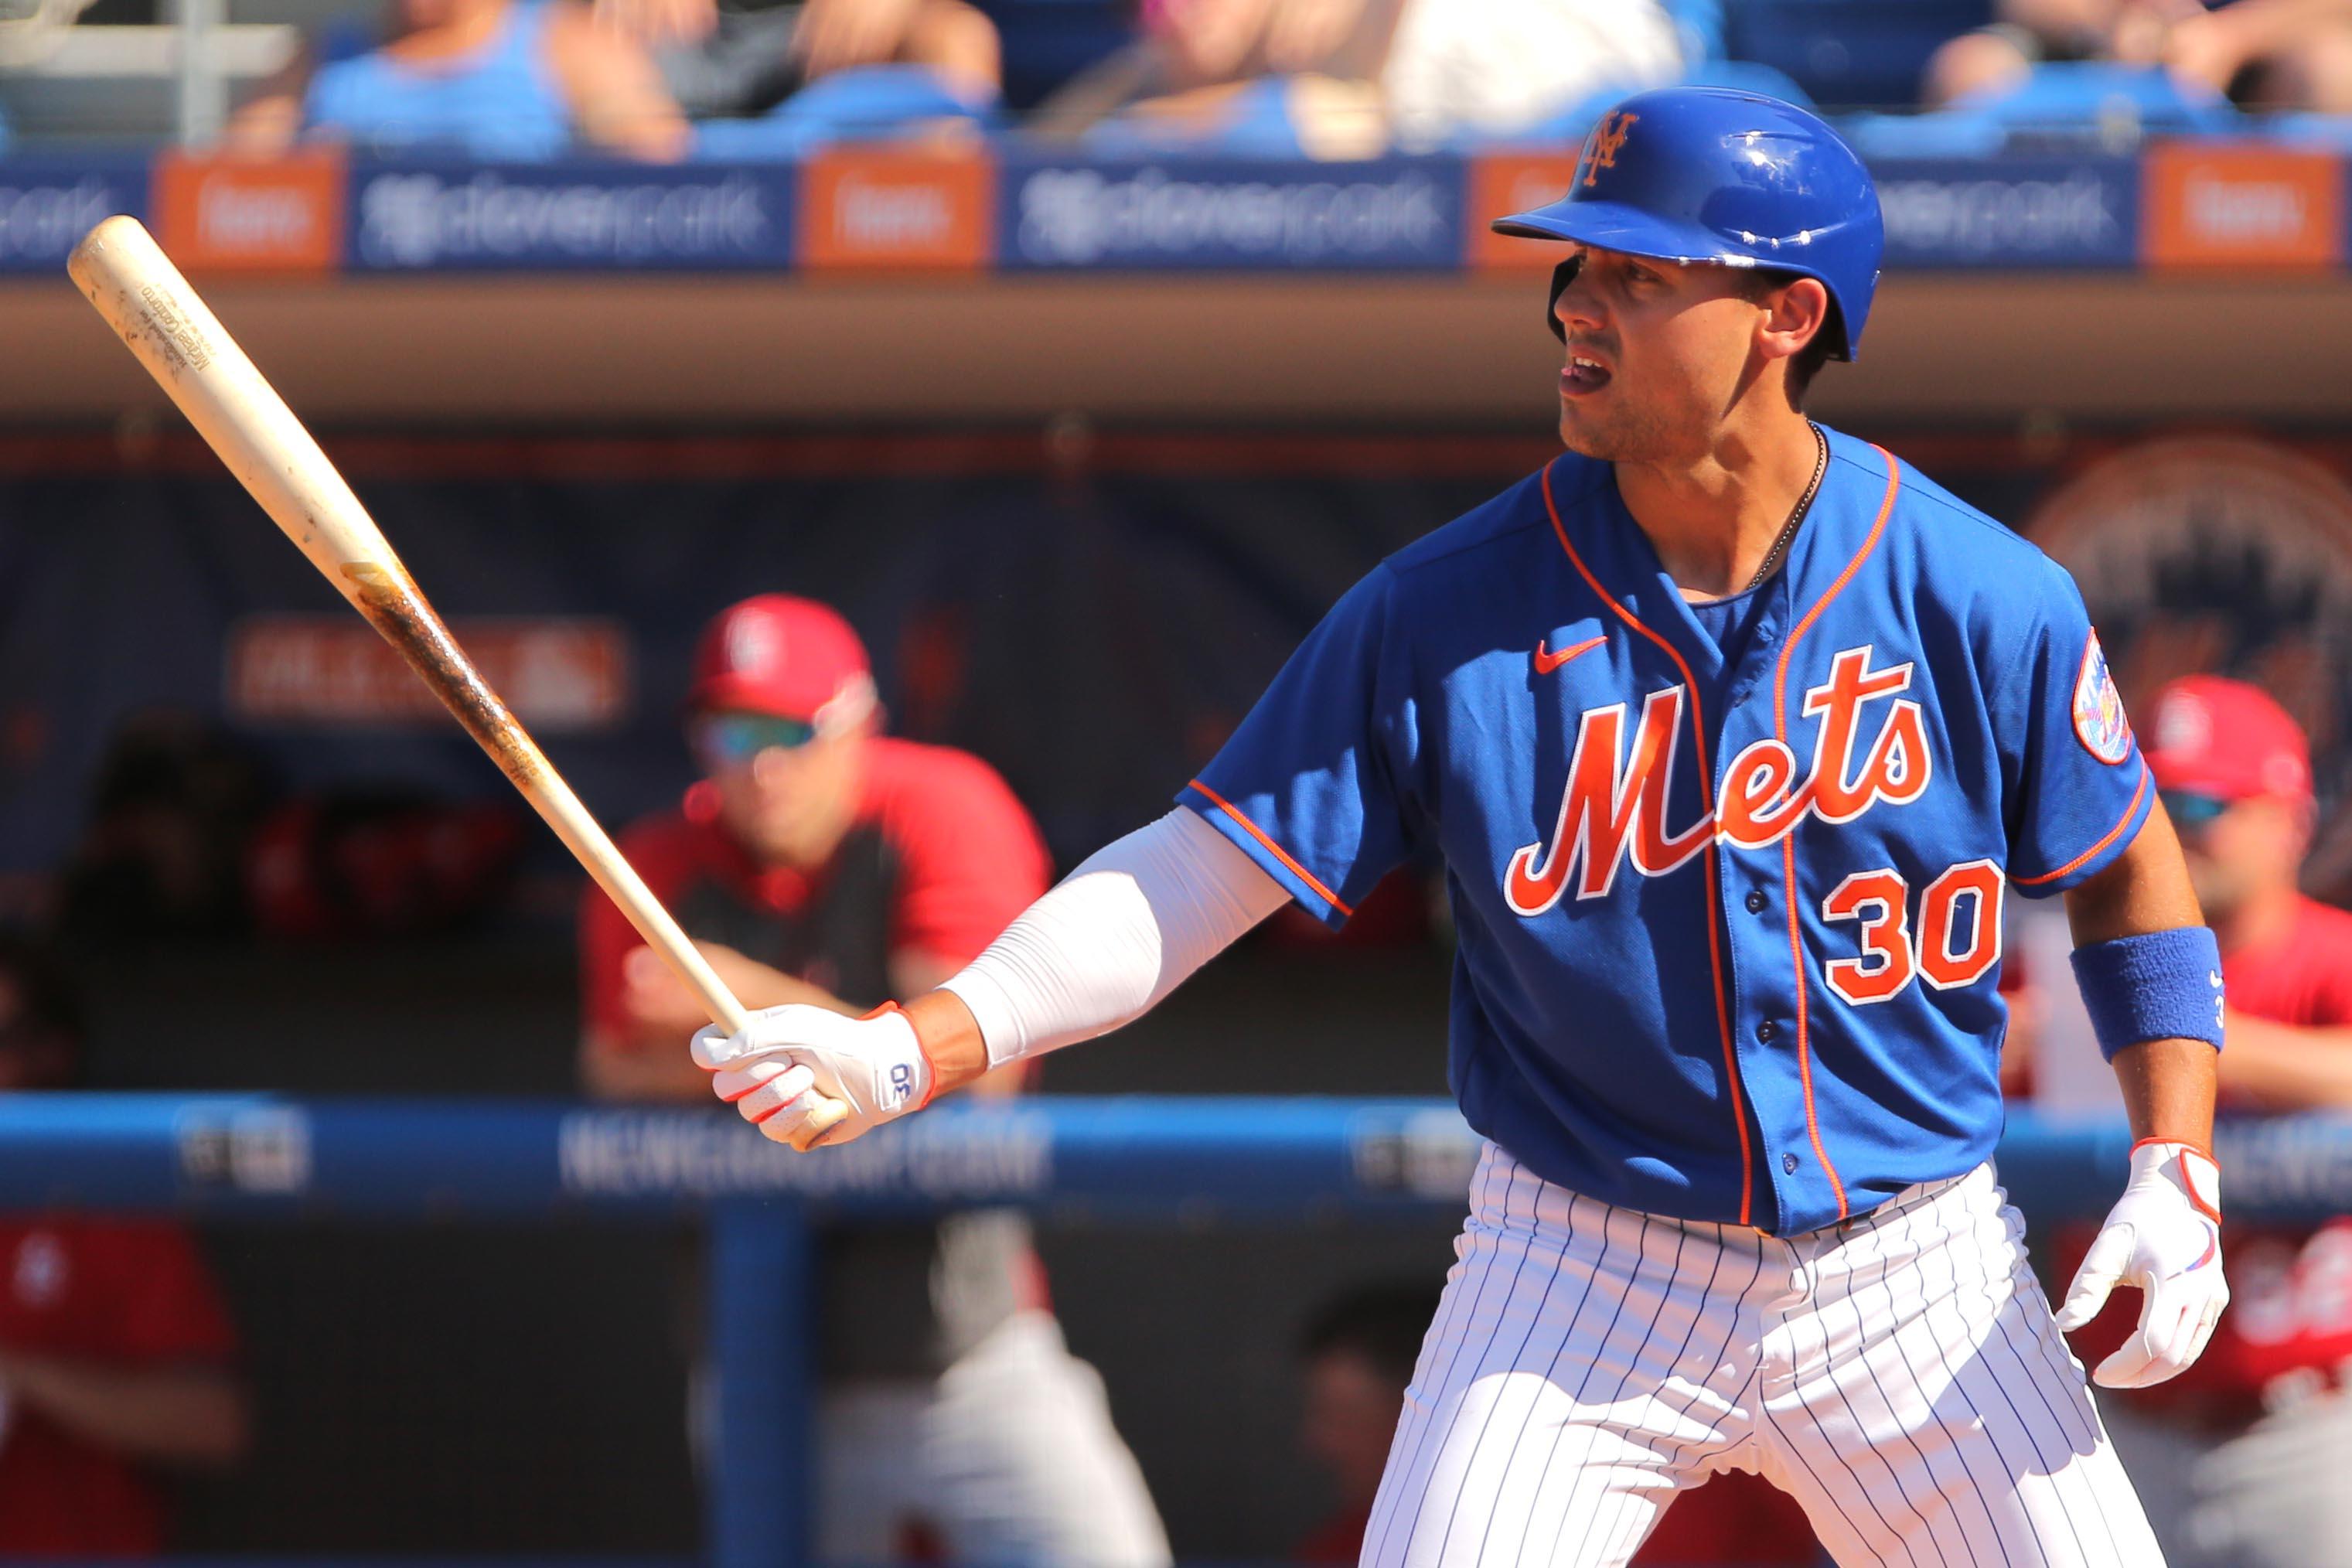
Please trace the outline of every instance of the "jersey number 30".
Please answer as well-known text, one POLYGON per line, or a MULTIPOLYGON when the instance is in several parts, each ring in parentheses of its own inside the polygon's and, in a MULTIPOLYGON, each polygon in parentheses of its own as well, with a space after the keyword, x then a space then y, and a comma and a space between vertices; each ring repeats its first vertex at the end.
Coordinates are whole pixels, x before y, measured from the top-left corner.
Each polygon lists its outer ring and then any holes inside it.
POLYGON ((1997 863, 1985 859, 1956 864, 1938 875, 1920 894, 1916 927, 1906 929, 1910 890, 1903 877, 1890 868, 1849 875, 1822 902, 1822 914, 1831 922, 1859 921, 1860 957, 1831 959, 1824 967, 1827 984, 1845 1002, 1856 1005, 1883 1002, 1897 994, 1916 977, 1939 990, 1965 986, 1983 978, 2001 956, 2000 910, 2005 879, 1997 863))

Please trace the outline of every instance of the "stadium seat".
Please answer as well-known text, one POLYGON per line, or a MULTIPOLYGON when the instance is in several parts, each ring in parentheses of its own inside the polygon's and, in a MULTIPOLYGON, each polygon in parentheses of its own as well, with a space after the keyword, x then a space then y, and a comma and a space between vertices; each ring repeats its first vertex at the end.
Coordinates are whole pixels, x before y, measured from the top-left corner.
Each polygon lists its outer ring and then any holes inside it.
POLYGON ((1946 110, 1915 115, 1864 113, 1845 117, 1841 127, 1864 156, 1979 157, 2031 145, 2128 152, 2151 134, 2222 134, 2251 123, 2223 97, 2186 89, 2161 69, 2126 67, 2100 62, 2045 63, 2012 89, 1993 97, 1974 99, 1946 110))
POLYGON ((2292 145, 2352 154, 2352 116, 2299 112, 2274 116, 2253 123, 2273 139, 2292 145))
POLYGON ((1801 82, 1813 101, 1841 107, 1895 107, 1916 103, 1922 72, 1931 53, 1944 41, 1991 20, 1990 0, 1728 0, 1724 16, 1724 51, 1732 58, 1773 67, 1801 82))
POLYGON ((762 117, 742 120, 714 120, 698 123, 692 156, 707 160, 785 161, 834 143, 886 142, 935 131, 942 121, 963 121, 983 131, 995 125, 999 112, 994 103, 976 104, 950 91, 933 72, 919 66, 878 66, 839 71, 805 87, 762 117))
POLYGON ((1226 115, 1213 128, 1205 129, 1134 114, 1116 114, 1087 129, 1079 143, 1087 155, 1101 158, 1147 157, 1179 152, 1195 155, 1277 159, 1298 158, 1306 153, 1289 108, 1290 78, 1269 77, 1248 82, 1234 92, 1226 115))
POLYGON ((1119 48, 1134 37, 1133 0, 973 0, 996 25, 1002 40, 1003 89, 1007 105, 1016 111, 1031 108, 1076 74, 1119 48))
MULTIPOLYGON (((1486 139, 1479 145, 1526 147, 1570 146, 1580 143, 1599 116, 1631 89, 1613 86, 1595 92, 1536 125, 1505 139, 1486 139)), ((1740 60, 1709 59, 1700 61, 1685 73, 1685 80, 1692 85, 1717 87, 1757 92, 1810 107, 1812 101, 1800 84, 1772 67, 1740 60)))

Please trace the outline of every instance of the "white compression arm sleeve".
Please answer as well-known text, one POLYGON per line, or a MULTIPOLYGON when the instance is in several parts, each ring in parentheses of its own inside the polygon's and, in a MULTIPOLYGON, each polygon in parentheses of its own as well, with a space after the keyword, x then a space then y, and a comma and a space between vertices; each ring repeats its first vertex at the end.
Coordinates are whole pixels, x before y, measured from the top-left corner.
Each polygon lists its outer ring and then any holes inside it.
POLYGON ((1103 848, 1022 914, 977 960, 943 984, 969 1007, 979 1024, 992 1068, 1103 1034, 1148 1012, 1193 972, 1284 903, 1290 895, 1247 856, 1190 808, 1182 807, 1103 848))

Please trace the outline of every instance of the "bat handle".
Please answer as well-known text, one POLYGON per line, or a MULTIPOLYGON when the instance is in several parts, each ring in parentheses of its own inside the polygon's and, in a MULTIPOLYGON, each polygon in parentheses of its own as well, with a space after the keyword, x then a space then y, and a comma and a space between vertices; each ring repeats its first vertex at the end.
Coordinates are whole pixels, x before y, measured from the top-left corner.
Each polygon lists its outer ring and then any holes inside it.
MULTIPOLYGON (((527 795, 541 815, 650 947, 693 992, 714 1024, 730 1036, 740 1035, 749 1026, 750 1014, 703 954, 560 778, 551 772, 527 795)), ((827 1097, 816 1096, 814 1108, 800 1127, 803 1141, 820 1136, 846 1116, 847 1107, 827 1097)))
POLYGON ((749 1013, 701 952, 657 904, 663 931, 657 941, 640 926, 639 931, 685 984, 693 991, 713 1024, 730 1036, 741 1034, 749 1025, 749 1013))

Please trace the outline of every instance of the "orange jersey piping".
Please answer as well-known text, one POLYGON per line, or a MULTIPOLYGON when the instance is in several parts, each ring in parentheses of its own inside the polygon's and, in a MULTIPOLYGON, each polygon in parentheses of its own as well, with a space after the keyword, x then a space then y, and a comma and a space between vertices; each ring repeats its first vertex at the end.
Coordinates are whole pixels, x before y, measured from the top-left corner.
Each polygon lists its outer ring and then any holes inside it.
MULTIPOLYGON (((1849 1215, 1849 1201, 1842 1180, 1822 1141, 1811 1074, 1809 993, 1798 913, 1797 882, 1794 851, 1794 826, 1782 839, 1785 903, 1796 990, 1796 1031, 1801 1082, 1808 1134, 1818 1159, 1832 1185, 1841 1221, 1849 1215)), ((1787 747, 1786 697, 1791 658, 1798 643, 1826 607, 1841 593, 1875 547, 1899 492, 1899 468, 1888 451, 1873 446, 1889 467, 1887 488, 1879 511, 1864 542, 1832 584, 1798 623, 1781 649, 1774 693, 1775 734, 1781 746, 1787 747)))
POLYGON ((1244 829, 1284 866, 1298 878, 1313 891, 1346 917, 1351 917, 1354 911, 1318 879, 1301 865, 1244 814, 1196 777, 1191 783, 1191 787, 1198 791, 1244 829))
MULTIPOLYGON (((1550 482, 1557 458, 1541 471, 1541 486, 1548 515, 1560 545, 1576 572, 1602 603, 1630 627, 1664 650, 1680 672, 1690 698, 1692 725, 1704 809, 1711 820, 1714 811, 1713 778, 1706 750, 1697 683, 1678 650, 1607 593, 1580 558, 1566 532, 1558 511, 1550 482)), ((1734 1097, 1734 1111, 1742 1163, 1742 1186, 1739 1224, 1749 1225, 1752 1217, 1753 1155, 1747 1122, 1748 1107, 1743 1084, 1737 1063, 1723 981, 1719 907, 1715 842, 1711 832, 1705 851, 1709 954, 1724 1059, 1734 1097)))
POLYGON ((2149 773, 2144 758, 2138 783, 2132 799, 2118 822, 2102 837, 2073 860, 2051 871, 2031 877, 2012 878, 2012 882, 2019 887, 2035 886, 2064 877, 2094 858, 2109 846, 2133 819, 2147 790, 2149 773))

